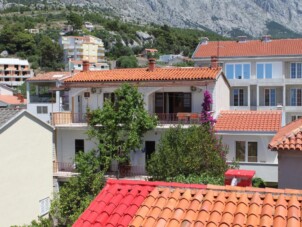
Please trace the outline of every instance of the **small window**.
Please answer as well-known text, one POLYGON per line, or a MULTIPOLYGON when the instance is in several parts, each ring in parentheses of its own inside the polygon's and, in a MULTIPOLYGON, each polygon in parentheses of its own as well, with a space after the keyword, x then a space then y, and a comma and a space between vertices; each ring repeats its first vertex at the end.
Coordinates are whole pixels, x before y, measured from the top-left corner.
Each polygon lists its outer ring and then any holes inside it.
POLYGON ((48 114, 48 107, 46 106, 37 106, 37 113, 40 114, 48 114))
POLYGON ((236 141, 236 160, 241 161, 243 161, 244 163, 245 159, 245 141, 236 141))
POLYGON ((300 115, 292 115, 291 118, 292 121, 294 121, 301 118, 302 116, 300 115))
POLYGON ((103 95, 104 99, 103 101, 105 102, 106 100, 110 100, 113 104, 115 101, 115 94, 113 93, 104 93, 104 97, 103 95))
POLYGON ((40 205, 40 216, 42 216, 48 213, 50 209, 50 201, 49 197, 46 198, 39 201, 40 205))
POLYGON ((235 144, 235 148, 236 160, 240 161, 241 162, 257 162, 258 160, 258 143, 256 142, 237 141, 236 141, 235 144))
POLYGON ((84 152, 84 140, 82 139, 76 139, 75 142, 75 154, 77 154, 81 151, 84 152))

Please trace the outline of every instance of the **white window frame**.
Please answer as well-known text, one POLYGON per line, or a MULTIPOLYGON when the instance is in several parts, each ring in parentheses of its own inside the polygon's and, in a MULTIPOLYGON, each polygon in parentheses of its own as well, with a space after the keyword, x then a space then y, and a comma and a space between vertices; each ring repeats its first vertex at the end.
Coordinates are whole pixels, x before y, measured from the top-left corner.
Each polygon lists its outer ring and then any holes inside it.
POLYGON ((240 160, 238 161, 240 162, 257 163, 258 161, 259 154, 258 149, 259 151, 258 146, 258 142, 256 141, 248 141, 240 140, 242 141, 237 140, 239 141, 235 141, 235 158, 237 161, 237 148, 236 150, 237 146, 236 147, 237 143, 238 142, 244 142, 244 144, 245 148, 244 146, 245 151, 244 156, 244 161, 240 160), (257 147, 257 152, 256 159, 258 160, 254 161, 249 161, 249 152, 248 147, 249 149, 249 143, 256 143, 257 147))
MULTIPOLYGON (((246 79, 250 79, 251 77, 251 63, 247 62, 243 62, 241 63, 226 63, 225 66, 225 71, 227 74, 227 66, 232 65, 233 67, 233 74, 231 79, 241 80, 245 79, 244 76, 244 65, 249 65, 249 78, 246 79), (236 78, 236 65, 241 65, 241 78, 236 78)), ((228 78, 228 75, 225 76, 228 78)))
POLYGON ((51 198, 47 197, 43 199, 42 199, 39 201, 40 205, 40 216, 43 216, 47 214, 48 212, 49 214, 50 208, 50 199, 51 198))
POLYGON ((275 78, 273 76, 273 68, 274 64, 271 62, 258 62, 260 63, 256 63, 256 78, 261 80, 262 79, 271 79, 275 78), (272 74, 271 78, 267 77, 266 72, 266 65, 268 65, 269 63, 272 67, 272 74), (263 78, 258 78, 258 65, 263 65, 263 78))
POLYGON ((244 103, 245 100, 244 95, 245 93, 243 88, 234 88, 233 91, 233 105, 236 106, 245 106, 244 103), (235 90, 239 91, 238 92, 238 105, 235 105, 235 90), (240 93, 241 89, 243 91, 243 95, 242 100, 240 99, 240 93), (242 105, 240 105, 240 100, 241 102, 242 101, 242 105))
POLYGON ((291 115, 291 121, 294 121, 298 119, 302 118, 302 115, 291 115))
POLYGON ((290 106, 302 106, 302 88, 291 88, 290 91, 290 106), (292 102, 292 91, 295 90, 295 103, 292 102), (296 105, 298 104, 298 96, 299 98, 298 93, 298 89, 300 92, 300 96, 301 94, 300 99, 300 105, 296 105))
POLYGON ((276 103, 276 89, 274 88, 265 88, 264 91, 264 106, 274 106, 278 105, 276 103), (269 92, 269 105, 266 105, 266 93, 267 89, 269 92), (271 95, 273 89, 275 93, 274 95, 275 103, 273 104, 271 99, 271 95))
POLYGON ((290 65, 290 79, 302 79, 302 62, 291 62, 290 65), (301 64, 301 69, 300 67, 301 73, 300 77, 298 77, 298 69, 297 64, 301 64), (292 65, 295 65, 295 73, 294 78, 292 75, 292 65))

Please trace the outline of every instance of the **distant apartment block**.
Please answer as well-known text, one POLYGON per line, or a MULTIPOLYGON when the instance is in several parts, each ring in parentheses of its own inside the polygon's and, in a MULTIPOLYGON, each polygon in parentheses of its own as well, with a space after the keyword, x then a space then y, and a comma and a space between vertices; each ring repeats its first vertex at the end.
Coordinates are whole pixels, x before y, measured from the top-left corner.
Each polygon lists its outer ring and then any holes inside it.
POLYGON ((231 85, 230 100, 230 107, 234 110, 259 110, 282 109, 286 120, 283 124, 290 122, 302 116, 302 39, 286 39, 272 40, 270 36, 263 36, 261 40, 247 40, 246 37, 241 37, 236 41, 209 41, 204 37, 196 49, 192 57, 196 66, 208 66, 213 56, 218 57, 218 61, 231 85))
POLYGON ((66 69, 67 67, 69 71, 69 63, 68 65, 69 60, 77 61, 81 61, 85 60, 90 62, 93 63, 101 63, 105 62, 105 52, 104 45, 101 39, 91 36, 62 36, 60 39, 60 46, 61 44, 64 50, 64 61, 67 66, 66 69))
POLYGON ((0 58, 0 84, 4 84, 10 87, 17 87, 23 84, 26 79, 33 77, 33 72, 30 68, 29 64, 27 60, 22 60, 14 58, 0 58))

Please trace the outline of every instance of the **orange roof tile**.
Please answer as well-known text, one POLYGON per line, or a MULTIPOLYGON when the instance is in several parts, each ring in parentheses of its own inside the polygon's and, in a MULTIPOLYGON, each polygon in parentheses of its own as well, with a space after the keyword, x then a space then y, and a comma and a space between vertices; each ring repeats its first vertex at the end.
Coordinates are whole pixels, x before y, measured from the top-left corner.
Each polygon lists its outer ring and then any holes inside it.
POLYGON ((20 105, 25 104, 27 103, 27 99, 23 99, 25 100, 22 102, 21 101, 17 96, 9 95, 0 95, 0 102, 1 102, 11 105, 20 105))
POLYGON ((98 71, 81 72, 65 81, 66 83, 75 82, 103 82, 132 81, 160 81, 183 80, 212 80, 216 79, 221 72, 221 68, 217 68, 213 69, 209 68, 201 68, 186 67, 182 68, 157 68, 151 71, 145 68, 118 69, 98 71))
POLYGON ((298 120, 292 122, 285 126, 281 128, 273 138, 269 144, 268 147, 272 150, 297 150, 302 151, 302 119, 298 119, 298 120))
POLYGON ((218 115, 217 121, 215 125, 215 131, 247 131, 270 132, 277 132, 281 127, 282 115, 281 111, 243 111, 235 110, 233 111, 221 111, 219 117, 218 115))
POLYGON ((247 40, 246 42, 228 41, 212 41, 207 43, 209 44, 198 45, 192 58, 208 58, 214 55, 217 55, 219 46, 219 57, 222 58, 226 57, 230 57, 267 56, 274 56, 297 55, 302 55, 302 39, 279 39, 277 40, 272 40, 269 42, 263 42, 260 40, 247 40))
POLYGON ((300 226, 301 222, 301 210, 300 212, 302 190, 293 190, 291 194, 286 194, 286 190, 274 189, 272 193, 265 189, 257 188, 258 192, 254 192, 251 187, 243 188, 221 186, 216 189, 210 189, 214 186, 208 187, 204 185, 196 185, 155 182, 116 180, 109 179, 105 187, 87 209, 79 218, 73 226, 129 226, 133 227, 144 226, 171 226, 175 227, 192 226, 247 226, 251 227, 255 226, 300 226))
POLYGON ((26 81, 54 81, 63 80, 71 76, 71 72, 48 72, 46 73, 42 73, 38 74, 34 77, 26 79, 28 80, 26 81))

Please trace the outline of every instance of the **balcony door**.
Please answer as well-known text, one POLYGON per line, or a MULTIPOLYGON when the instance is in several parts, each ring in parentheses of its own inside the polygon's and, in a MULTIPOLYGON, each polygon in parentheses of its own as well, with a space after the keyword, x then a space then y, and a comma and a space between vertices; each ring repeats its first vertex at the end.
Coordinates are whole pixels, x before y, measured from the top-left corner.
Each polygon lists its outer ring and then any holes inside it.
POLYGON ((191 112, 192 110, 192 102, 191 93, 175 92, 169 92, 167 93, 155 93, 155 112, 158 113, 170 113, 187 112, 191 112))

